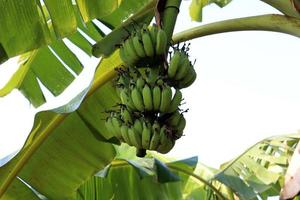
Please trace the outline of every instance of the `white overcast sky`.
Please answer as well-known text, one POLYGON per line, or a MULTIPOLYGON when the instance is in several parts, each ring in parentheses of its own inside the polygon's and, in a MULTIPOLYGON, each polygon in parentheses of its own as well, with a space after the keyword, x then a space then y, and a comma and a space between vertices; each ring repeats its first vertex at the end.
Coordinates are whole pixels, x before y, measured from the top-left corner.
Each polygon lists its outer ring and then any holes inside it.
MULTIPOLYGON (((278 134, 295 133, 300 127, 300 95, 299 91, 300 81, 300 68, 297 61, 300 43, 299 38, 277 33, 251 31, 253 32, 240 32, 221 34, 204 37, 200 39, 193 40, 190 53, 193 59, 198 59, 195 66, 198 76, 196 82, 189 88, 184 90, 185 106, 191 110, 186 114, 187 124, 184 137, 177 141, 176 146, 168 155, 180 158, 184 158, 197 155, 200 161, 210 166, 217 167, 222 163, 231 159, 241 153, 247 148, 261 139, 278 134)), ((0 158, 20 148, 32 126, 34 110, 17 90, 0 100, 0 158)), ((272 13, 279 13, 275 9, 257 0, 235 0, 230 4, 222 9, 214 5, 210 5, 204 9, 203 23, 206 23, 226 19, 272 13)), ((187 12, 190 1, 183 1, 175 32, 199 25, 199 23, 191 22, 187 12)), ((0 66, 0 88, 4 85, 16 68, 14 60, 0 66)), ((84 85, 78 80, 67 92, 53 102, 51 106, 64 101, 77 91, 73 88, 84 85)), ((92 77, 92 67, 87 67, 80 77, 92 77)), ((97 59, 92 59, 85 57, 83 62, 95 66, 97 59)))

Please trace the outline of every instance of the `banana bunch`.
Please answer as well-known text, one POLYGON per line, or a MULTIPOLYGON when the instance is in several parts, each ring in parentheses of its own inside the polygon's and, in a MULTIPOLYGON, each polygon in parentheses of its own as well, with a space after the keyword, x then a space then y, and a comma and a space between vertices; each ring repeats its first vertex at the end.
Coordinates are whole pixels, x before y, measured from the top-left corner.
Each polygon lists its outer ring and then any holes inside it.
POLYGON ((111 131, 113 135, 121 141, 137 148, 137 156, 141 157, 145 156, 147 150, 154 150, 163 153, 169 152, 174 146, 176 140, 182 137, 184 129, 186 125, 186 120, 183 115, 184 111, 179 108, 183 98, 180 89, 190 86, 195 80, 197 76, 193 65, 190 61, 188 55, 189 45, 173 47, 174 50, 168 61, 166 56, 168 45, 167 36, 163 29, 153 26, 149 28, 145 25, 140 29, 131 34, 124 42, 121 46, 119 53, 122 60, 126 65, 121 68, 116 69, 118 75, 115 84, 121 101, 118 109, 111 111, 106 120, 106 128, 111 131))
POLYGON ((107 129, 112 130, 116 137, 121 141, 126 143, 131 146, 135 146, 136 148, 145 152, 145 150, 155 150, 161 153, 167 153, 172 149, 175 144, 175 140, 172 136, 171 131, 166 125, 160 125, 156 120, 152 123, 144 118, 137 118, 131 123, 127 123, 114 115, 118 115, 115 114, 107 118, 106 123, 107 129))
POLYGON ((124 87, 124 88, 120 90, 120 96, 122 104, 127 105, 130 109, 142 112, 151 112, 170 113, 175 112, 180 104, 182 100, 182 95, 181 91, 177 89, 174 93, 170 86, 162 81, 158 81, 155 85, 148 84, 143 77, 139 77, 129 88, 124 87))
POLYGON ((179 49, 175 50, 173 55, 170 59, 170 61, 167 72, 168 79, 170 79, 174 86, 175 87, 179 89, 189 87, 195 80, 197 75, 193 66, 188 57, 187 53, 183 50, 177 50, 179 49))
POLYGON ((159 59, 166 51, 168 40, 167 42, 167 37, 165 31, 161 29, 156 26, 151 26, 149 29, 146 25, 139 30, 138 30, 128 37, 121 46, 119 53, 120 57, 125 64, 129 66, 145 67, 148 66, 148 67, 155 63, 159 62, 162 59, 159 59))

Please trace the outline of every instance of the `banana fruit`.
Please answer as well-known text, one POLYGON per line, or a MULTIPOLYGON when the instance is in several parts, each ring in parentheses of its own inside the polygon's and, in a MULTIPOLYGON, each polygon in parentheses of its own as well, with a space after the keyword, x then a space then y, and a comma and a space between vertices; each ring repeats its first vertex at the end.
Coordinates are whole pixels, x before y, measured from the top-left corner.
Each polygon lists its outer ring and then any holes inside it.
POLYGON ((143 67, 143 64, 149 62, 149 63, 164 54, 167 50, 168 43, 166 34, 164 30, 157 27, 158 26, 153 26, 149 27, 145 26, 144 27, 131 34, 124 42, 121 46, 119 53, 120 57, 124 63, 128 66, 139 66, 143 67), (144 59, 148 62, 143 62, 144 59))
POLYGON ((172 57, 171 57, 167 72, 168 78, 174 83, 174 87, 178 89, 180 89, 188 87, 195 81, 197 75, 195 70, 188 57, 187 53, 182 50, 175 50, 172 57))

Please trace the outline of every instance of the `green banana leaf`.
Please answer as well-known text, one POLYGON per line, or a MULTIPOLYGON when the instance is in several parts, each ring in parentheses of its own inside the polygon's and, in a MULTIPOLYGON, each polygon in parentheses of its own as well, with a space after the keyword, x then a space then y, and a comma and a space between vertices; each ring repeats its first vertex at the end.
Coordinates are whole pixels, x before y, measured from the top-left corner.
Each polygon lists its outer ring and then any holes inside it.
POLYGON ((190 5, 189 12, 192 20, 200 22, 202 21, 202 15, 203 15, 202 11, 204 7, 210 4, 214 3, 220 7, 224 7, 225 6, 231 2, 231 0, 192 0, 192 1, 190 5))
POLYGON ((14 199, 22 199, 16 185, 20 183, 16 177, 17 176, 37 191, 48 198, 55 199, 72 198, 81 184, 101 169, 108 165, 115 156, 115 150, 113 146, 110 142, 114 141, 110 132, 105 129, 104 122, 106 115, 105 110, 115 105, 119 99, 110 81, 115 72, 113 67, 122 64, 117 53, 105 60, 102 60, 96 73, 95 79, 88 96, 77 111, 69 114, 60 114, 48 111, 39 113, 36 115, 34 127, 21 151, 10 161, 0 168, 0 194, 4 192, 4 196, 0 199, 9 199, 8 196, 14 199))
MULTIPOLYGON (((83 64, 78 56, 81 56, 73 53, 74 49, 71 49, 67 46, 65 41, 59 40, 54 42, 49 46, 43 47, 23 55, 22 58, 22 63, 9 81, 0 91, 0 96, 4 96, 10 93, 13 89, 18 88, 35 107, 42 105, 46 101, 43 93, 40 87, 39 81, 55 96, 61 94, 72 82, 83 69, 83 64)), ((73 44, 81 49, 87 55, 91 56, 92 50, 92 43, 87 39, 85 35, 95 41, 100 41, 104 35, 103 31, 96 26, 97 20, 85 23, 82 22, 79 10, 74 7, 75 15, 77 22, 78 30, 68 38, 73 44)), ((128 8, 134 3, 129 1, 124 1, 119 8, 112 13, 112 16, 116 16, 121 19, 127 18, 131 13, 127 12, 123 12, 127 6, 128 8)), ((106 23, 110 23, 114 25, 117 25, 123 21, 118 21, 114 18, 107 16, 106 23)), ((137 12, 138 6, 130 9, 131 12, 137 12)), ((153 14, 151 12, 149 15, 143 14, 147 16, 146 18, 152 18, 153 14)), ((140 1, 139 5, 144 5, 147 1, 140 1)))
POLYGON ((34 127, 21 151, 10 161, 0 168, 0 194, 4 192, 4 196, 0 199, 9 199, 8 196, 13 199, 22 199, 19 192, 16 193, 18 181, 17 176, 37 191, 48 198, 55 199, 73 198, 80 185, 98 171, 108 165, 115 156, 115 150, 111 142, 116 142, 110 132, 106 130, 104 123, 107 116, 105 110, 110 108, 120 101, 110 80, 114 77, 115 73, 114 67, 120 65, 121 61, 117 52, 109 58, 102 60, 96 72, 94 81, 86 98, 77 111, 67 114, 60 114, 49 111, 41 112, 36 115, 34 127))
POLYGON ((101 173, 101 176, 97 176, 93 177, 83 185, 82 185, 77 194, 77 200, 88 199, 154 199, 201 199, 205 200, 218 199, 227 199, 230 197, 218 191, 219 197, 210 187, 213 185, 207 185, 200 180, 202 180, 196 173, 196 171, 204 177, 210 176, 210 169, 203 165, 197 165, 198 159, 195 157, 183 160, 170 162, 168 158, 160 156, 164 161, 163 163, 155 158, 156 154, 151 154, 148 158, 129 160, 114 160, 111 164, 109 168, 105 170, 105 173, 101 173))
POLYGON ((217 180, 230 188, 238 195, 240 199, 250 200, 251 199, 261 199, 265 200, 271 196, 279 196, 283 178, 288 166, 288 162, 291 157, 300 138, 299 134, 276 136, 262 140, 247 150, 237 158, 221 166, 221 171, 217 173, 213 179, 217 180))
POLYGON ((79 8, 81 16, 85 22, 89 21, 95 18, 100 18, 110 14, 119 6, 119 0, 103 0, 97 1, 77 0, 75 6, 73 4, 74 1, 68 0, 63 1, 57 0, 45 0, 43 6, 39 1, 29 0, 5 0, 0 2, 0 28, 1 32, 0 43, 0 63, 11 57, 24 53, 31 50, 39 48, 57 40, 61 39, 74 33, 78 27, 78 23, 76 13, 79 8))

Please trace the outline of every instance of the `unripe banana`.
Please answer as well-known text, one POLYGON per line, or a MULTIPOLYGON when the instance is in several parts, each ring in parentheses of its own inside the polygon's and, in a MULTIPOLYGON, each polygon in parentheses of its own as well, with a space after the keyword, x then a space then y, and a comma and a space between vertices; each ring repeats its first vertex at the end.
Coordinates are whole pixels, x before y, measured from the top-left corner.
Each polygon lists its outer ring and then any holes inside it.
POLYGON ((172 112, 176 111, 182 100, 182 95, 181 91, 177 89, 175 93, 171 102, 167 111, 168 113, 172 113, 172 112))
POLYGON ((127 55, 126 54, 123 46, 121 46, 119 51, 119 55, 121 59, 125 64, 129 63, 128 58, 127 60, 127 55))
POLYGON ((182 132, 184 129, 186 125, 186 121, 183 115, 181 113, 181 116, 178 124, 176 128, 179 132, 182 132))
POLYGON ((115 134, 118 139, 122 139, 122 136, 120 130, 122 123, 119 118, 118 118, 114 116, 113 118, 112 116, 112 123, 115 134))
POLYGON ((144 49, 145 52, 148 57, 153 57, 154 55, 154 49, 155 51, 153 44, 151 40, 151 38, 148 32, 149 31, 143 31, 142 38, 144 49))
POLYGON ((178 70, 177 71, 175 76, 174 79, 177 80, 183 79, 188 73, 190 69, 192 66, 188 58, 186 57, 181 63, 178 70))
POLYGON ((134 49, 131 45, 131 38, 127 39, 124 43, 125 56, 126 54, 127 56, 128 64, 130 65, 134 63, 139 59, 137 54, 136 53, 134 49))
POLYGON ((153 107, 154 111, 158 111, 160 109, 161 99, 161 91, 160 87, 156 85, 153 89, 152 93, 153 92, 152 98, 153 96, 153 107))
POLYGON ((145 108, 145 110, 150 111, 153 109, 152 94, 152 92, 149 86, 147 85, 149 84, 145 84, 145 85, 142 91, 144 104, 145 108))
POLYGON ((160 127, 158 123, 156 122, 155 122, 152 127, 152 131, 153 133, 150 143, 149 149, 152 150, 156 150, 158 147, 160 143, 160 127))
POLYGON ((167 46, 167 36, 164 30, 160 29, 159 29, 157 33, 156 48, 156 53, 157 55, 161 55, 165 53, 167 46))
POLYGON ((143 98, 141 93, 137 88, 136 86, 132 91, 131 93, 131 97, 134 105, 136 109, 140 111, 144 111, 143 98))
POLYGON ((121 110, 121 115, 124 122, 128 124, 132 124, 133 122, 133 120, 131 114, 128 109, 125 108, 121 110))
POLYGON ((159 152, 163 154, 165 154, 169 152, 174 146, 175 145, 175 141, 171 140, 173 139, 168 138, 167 139, 163 144, 159 145, 158 149, 156 150, 159 152))
POLYGON ((140 119, 136 119, 134 122, 133 129, 134 127, 135 133, 136 133, 140 135, 142 135, 143 127, 143 125, 140 119))
POLYGON ((168 69, 168 77, 170 78, 174 78, 176 74, 177 70, 182 66, 179 66, 181 59, 182 59, 181 52, 177 50, 178 51, 175 51, 173 56, 171 58, 170 63, 168 69))
POLYGON ((128 126, 126 125, 122 125, 121 128, 121 134, 124 141, 125 142, 129 145, 132 145, 128 134, 128 126))
POLYGON ((115 137, 116 135, 115 130, 112 123, 112 118, 110 117, 109 116, 106 120, 105 124, 108 131, 111 132, 115 137))
POLYGON ((135 138, 135 133, 133 128, 131 127, 129 127, 128 130, 128 137, 131 144, 133 146, 137 147, 138 145, 138 144, 135 138))
POLYGON ((168 122, 166 123, 173 127, 176 127, 178 124, 180 120, 182 114, 178 111, 174 112, 170 117, 171 118, 168 118, 166 122, 168 122))
POLYGON ((164 86, 161 93, 161 97, 160 108, 159 110, 163 113, 167 112, 168 109, 170 105, 172 98, 172 91, 170 86, 166 85, 167 86, 164 86))
POLYGON ((120 92, 120 96, 122 104, 127 105, 129 108, 134 109, 135 107, 131 98, 131 95, 127 94, 130 92, 124 89, 123 88, 120 92))
POLYGON ((185 87, 188 87, 193 84, 197 77, 196 70, 195 72, 194 68, 192 68, 192 77, 185 85, 185 87))
POLYGON ((130 141, 134 146, 138 148, 142 148, 142 143, 140 135, 136 133, 133 127, 132 127, 128 129, 128 133, 130 140, 130 141))
POLYGON ((197 75, 194 69, 191 67, 189 70, 189 72, 184 79, 180 80, 178 84, 178 87, 176 88, 182 89, 180 88, 185 88, 191 85, 195 80, 197 76, 197 75))
POLYGON ((143 125, 142 140, 142 147, 145 149, 149 149, 149 147, 151 139, 151 127, 148 127, 146 123, 144 121, 143 125))
POLYGON ((167 129, 166 125, 163 125, 160 129, 160 142, 162 145, 165 141, 165 139, 166 141, 168 137, 167 134, 167 129))
POLYGON ((150 29, 150 31, 149 31, 152 42, 154 47, 156 47, 156 46, 157 40, 156 42, 157 38, 157 34, 158 30, 157 26, 151 26, 150 29))
POLYGON ((144 78, 143 77, 139 77, 136 82, 136 87, 140 90, 142 90, 144 88, 145 82, 144 78))
POLYGON ((132 40, 133 40, 133 44, 136 52, 137 54, 140 58, 144 58, 146 55, 143 45, 142 39, 137 35, 135 35, 132 40))

